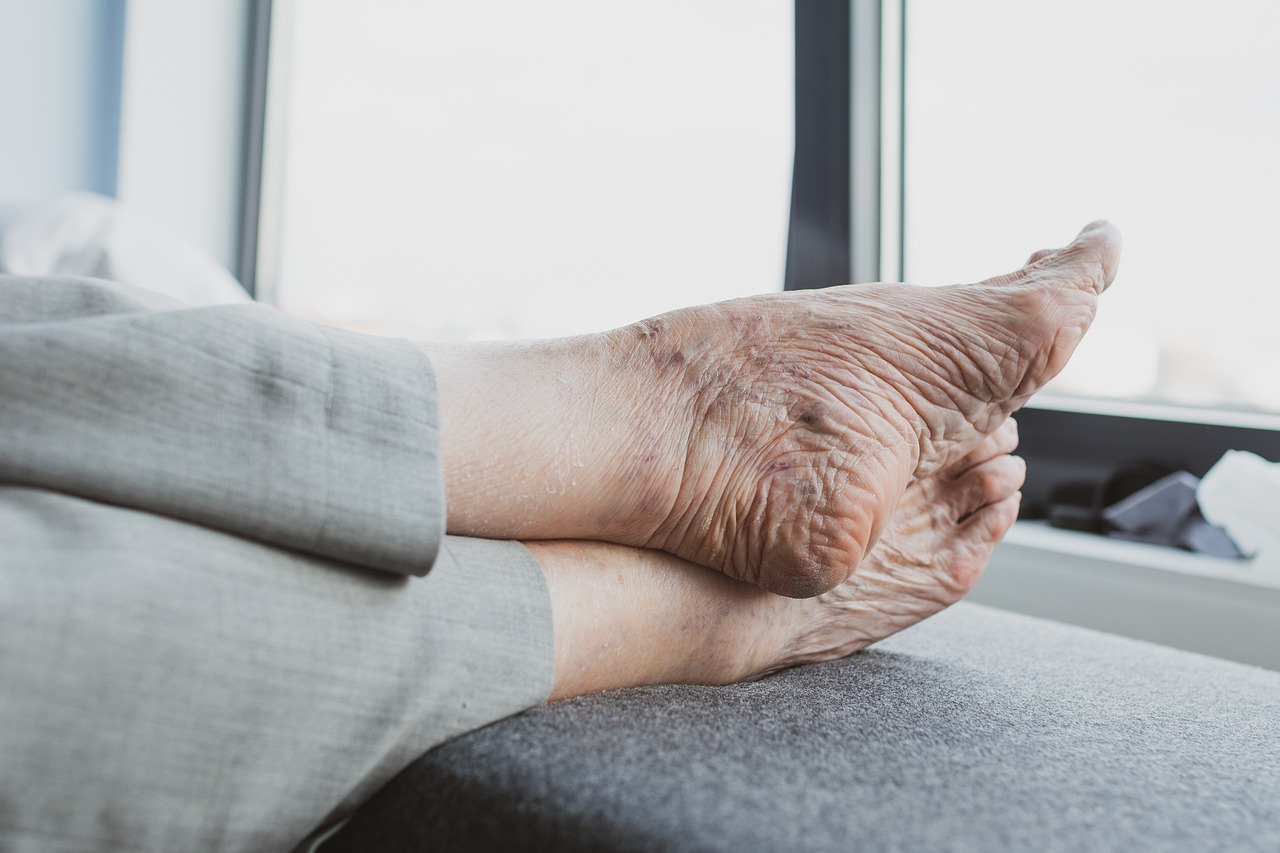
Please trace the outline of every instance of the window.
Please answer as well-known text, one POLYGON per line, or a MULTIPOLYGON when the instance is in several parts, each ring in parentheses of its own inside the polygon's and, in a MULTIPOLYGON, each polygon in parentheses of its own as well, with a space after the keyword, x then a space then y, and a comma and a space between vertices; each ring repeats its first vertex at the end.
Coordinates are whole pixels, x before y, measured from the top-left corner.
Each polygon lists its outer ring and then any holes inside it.
POLYGON ((899 166, 903 271, 913 282, 930 283, 975 280, 1016 267, 1045 240, 1065 240, 1085 222, 1102 215, 1120 224, 1127 241, 1118 285, 1104 299, 1097 322, 1065 372, 1020 414, 1022 453, 1030 462, 1023 517, 1044 517, 1054 487, 1066 481, 1100 481, 1119 468, 1146 461, 1203 474, 1227 449, 1246 449, 1280 460, 1280 387, 1268 374, 1280 360, 1280 339, 1271 330, 1280 299, 1268 278, 1270 237, 1280 226, 1280 113, 1280 10, 1261 0, 1232 0, 1223 4, 1067 2, 1030 4, 993 0, 956 4, 933 0, 884 0, 886 44, 897 40, 888 23, 901 22, 901 66, 884 68, 886 101, 902 109, 900 160, 883 159, 890 172, 899 166))
POLYGON ((1280 337, 1275 332, 1280 294, 1272 257, 1280 218, 1280 6, 1261 0, 1227 0, 1217 3, 1076 0, 1028 4, 1014 0, 911 0, 906 7, 906 273, 922 283, 977 279, 1014 267, 1044 240, 1064 239, 1089 220, 1103 215, 1119 224, 1127 239, 1119 286, 1107 295, 1090 335, 1051 390, 1057 394, 1248 411, 1280 412, 1280 337))
POLYGON ((306 0, 285 19, 291 49, 287 104, 272 104, 288 125, 280 144, 279 227, 264 287, 282 307, 314 319, 368 330, 436 340, 537 337, 602 330, 681 306, 782 288, 792 162, 792 5, 780 0, 713 0, 602 4, 579 0, 485 4, 306 0))
MULTIPOLYGON (((1102 215, 1119 224, 1127 239, 1117 286, 1105 296, 1091 332, 1063 374, 1019 414, 1022 455, 1029 463, 1022 518, 1041 519, 1064 497, 1103 502, 1101 485, 1120 471, 1184 469, 1201 476, 1229 449, 1247 450, 1280 461, 1280 385, 1270 375, 1280 356, 1272 318, 1280 306, 1268 257, 1280 219, 1280 56, 1280 9, 1265 0, 1228 0, 1223 3, 975 0, 876 0, 885 13, 884 44, 901 48, 901 64, 883 63, 886 186, 904 188, 884 206, 900 211, 902 265, 908 279, 923 283, 974 280, 1014 268, 1043 241, 1065 240, 1085 222, 1102 215), (904 117, 897 129, 890 114, 896 105, 904 117)), ((1252 566, 1020 523, 997 552, 974 601, 1275 668, 1277 594, 1252 566)))
POLYGON ((1280 227, 1280 58, 1280 11, 1262 0, 1204 4, 907 0, 706 0, 618 5, 561 0, 542 4, 380 3, 366 9, 339 0, 275 1, 258 272, 260 293, 307 317, 384 333, 445 340, 559 335, 610 327, 675 307, 781 287, 819 286, 878 278, 943 283, 1011 270, 1045 240, 1064 240, 1085 221, 1102 214, 1120 223, 1127 240, 1120 285, 1107 295, 1098 322, 1065 375, 1022 413, 1022 451, 1031 463, 1023 513, 1042 516, 1050 491, 1063 479, 1095 479, 1141 458, 1202 474, 1226 449, 1246 449, 1280 460, 1280 385, 1268 377, 1280 357, 1280 336, 1268 333, 1280 300, 1268 278, 1269 237, 1280 227))

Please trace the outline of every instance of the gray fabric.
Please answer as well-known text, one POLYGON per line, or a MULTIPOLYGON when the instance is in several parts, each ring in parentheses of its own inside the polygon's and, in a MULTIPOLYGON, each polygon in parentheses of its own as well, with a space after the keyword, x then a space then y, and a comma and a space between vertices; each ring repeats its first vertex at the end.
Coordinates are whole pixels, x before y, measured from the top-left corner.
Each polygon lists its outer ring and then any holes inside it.
POLYGON ((322 853, 441 850, 810 851, 1280 851, 1280 674, 964 604, 846 661, 791 670, 757 683, 718 688, 685 686, 632 689, 546 706, 446 744, 425 756, 383 790, 322 848, 322 853))
POLYGON ((192 308, 140 289, 84 279, 0 277, 0 483, 38 487, 171 516, 268 543, 376 569, 422 575, 429 570, 445 527, 434 380, 427 357, 409 342, 368 337, 308 324, 261 304, 192 308))
POLYGON ((0 849, 7 851, 287 851, 319 825, 338 819, 434 744, 544 700, 553 682, 551 605, 541 571, 529 551, 516 544, 448 537, 430 576, 410 579, 304 556, 163 517, 38 490, 0 486, 0 849))
POLYGON ((550 602, 540 567, 518 544, 445 537, 435 392, 430 364, 413 345, 312 326, 260 305, 193 309, 144 290, 82 279, 0 277, 0 850, 284 851, 345 814, 423 751, 444 740, 544 700, 554 680, 550 602))

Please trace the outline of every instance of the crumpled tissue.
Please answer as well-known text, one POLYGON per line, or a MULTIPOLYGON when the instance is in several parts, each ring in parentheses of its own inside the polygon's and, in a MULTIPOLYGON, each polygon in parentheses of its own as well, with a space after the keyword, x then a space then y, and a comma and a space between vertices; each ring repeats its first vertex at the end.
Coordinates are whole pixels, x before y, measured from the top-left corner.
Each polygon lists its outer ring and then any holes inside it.
POLYGON ((1270 462, 1252 453, 1241 451, 1228 451, 1201 480, 1197 490, 1197 500, 1202 514, 1208 521, 1225 529, 1244 554, 1252 558, 1252 568, 1260 574, 1280 579, 1280 464, 1270 462))

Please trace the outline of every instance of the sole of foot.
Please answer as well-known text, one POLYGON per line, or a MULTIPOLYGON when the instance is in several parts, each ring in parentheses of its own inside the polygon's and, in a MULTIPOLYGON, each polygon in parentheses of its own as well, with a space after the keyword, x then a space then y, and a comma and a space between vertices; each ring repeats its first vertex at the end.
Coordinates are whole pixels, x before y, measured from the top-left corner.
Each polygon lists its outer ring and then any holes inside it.
POLYGON ((650 407, 653 417, 688 433, 666 496, 670 506, 642 545, 657 548, 788 597, 812 597, 848 580, 879 540, 910 484, 949 468, 977 447, 1063 367, 1093 321, 1099 296, 1114 280, 1122 241, 1113 225, 1097 221, 1063 249, 1038 253, 1020 270, 975 284, 930 288, 894 284, 862 285, 750 298, 675 312, 618 331, 641 356, 654 387, 662 389, 650 407))

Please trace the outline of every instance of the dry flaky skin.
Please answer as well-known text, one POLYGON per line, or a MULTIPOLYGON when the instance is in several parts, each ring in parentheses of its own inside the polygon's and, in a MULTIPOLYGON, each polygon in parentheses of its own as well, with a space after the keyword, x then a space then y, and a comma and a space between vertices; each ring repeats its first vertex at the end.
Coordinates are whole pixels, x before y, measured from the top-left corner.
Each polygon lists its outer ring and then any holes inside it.
POLYGON ((1016 425, 1011 419, 960 463, 909 485, 877 545, 846 581, 816 598, 793 602, 792 618, 778 657, 765 672, 791 665, 827 660, 853 653, 931 616, 963 598, 977 582, 994 549, 1016 519, 1026 467, 1021 459, 1008 455, 1017 445, 1016 425))
POLYGON ((755 678, 792 665, 830 659, 852 653, 932 615, 962 597, 977 580, 993 549, 1015 519, 1025 465, 1010 454, 1017 445, 1016 425, 1010 419, 960 461, 909 486, 877 544, 847 580, 823 595, 807 599, 783 598, 659 551, 594 542, 528 542, 543 568, 553 604, 556 650, 555 699, 632 685, 676 682, 725 683, 755 678))
POLYGON ((1094 318, 1097 298, 1114 276, 1120 237, 1110 225, 1095 223, 1066 249, 1043 255, 1014 274, 973 285, 933 288, 892 285, 851 286, 816 292, 755 297, 664 315, 614 332, 613 350, 660 379, 653 387, 663 389, 650 405, 655 416, 688 431, 681 460, 653 459, 654 470, 668 472, 659 487, 648 477, 646 506, 667 509, 649 537, 633 543, 662 550, 790 597, 808 597, 827 591, 848 578, 878 540, 907 485, 946 468, 975 447, 1062 368, 1094 318))
POLYGON ((481 345, 424 345, 436 366, 450 534, 521 540, 580 539, 657 549, 785 596, 808 597, 828 591, 849 577, 879 540, 910 482, 926 480, 967 454, 1063 367, 1093 319, 1098 296, 1114 277, 1121 239, 1113 227, 1095 223, 1065 249, 1039 254, 1014 274, 971 285, 927 289, 905 285, 864 285, 762 296, 678 311, 606 333, 559 340, 481 345))

